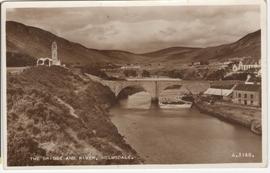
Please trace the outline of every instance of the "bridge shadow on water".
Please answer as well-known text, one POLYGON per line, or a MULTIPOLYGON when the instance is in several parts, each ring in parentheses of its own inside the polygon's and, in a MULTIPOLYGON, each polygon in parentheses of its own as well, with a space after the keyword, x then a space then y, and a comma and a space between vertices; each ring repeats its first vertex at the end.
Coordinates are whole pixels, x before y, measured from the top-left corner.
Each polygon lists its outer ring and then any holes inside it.
POLYGON ((148 99, 150 100, 145 99, 144 103, 140 104, 136 104, 136 100, 135 103, 135 104, 130 102, 134 102, 135 101, 131 99, 127 96, 125 97, 118 97, 117 99, 117 103, 114 105, 117 107, 125 109, 148 110, 159 110, 160 108, 158 99, 148 99))

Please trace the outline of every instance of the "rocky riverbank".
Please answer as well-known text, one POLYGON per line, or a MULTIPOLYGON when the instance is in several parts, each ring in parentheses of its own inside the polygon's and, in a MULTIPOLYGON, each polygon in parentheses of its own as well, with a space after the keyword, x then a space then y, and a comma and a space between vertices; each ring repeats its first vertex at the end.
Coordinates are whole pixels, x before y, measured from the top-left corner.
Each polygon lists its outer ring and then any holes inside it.
POLYGON ((7 122, 8 166, 49 165, 90 165, 125 164, 134 164, 141 163, 141 160, 137 154, 125 141, 109 118, 108 108, 116 101, 112 92, 107 88, 81 75, 75 74, 69 70, 61 67, 35 67, 26 70, 19 74, 8 74, 7 79, 7 122))
POLYGON ((237 106, 228 104, 224 104, 220 103, 210 104, 206 102, 196 100, 194 104, 198 109, 200 112, 208 114, 216 117, 225 121, 238 124, 248 128, 253 132, 259 135, 261 135, 262 131, 261 116, 261 110, 257 108, 250 108, 241 106, 237 106))

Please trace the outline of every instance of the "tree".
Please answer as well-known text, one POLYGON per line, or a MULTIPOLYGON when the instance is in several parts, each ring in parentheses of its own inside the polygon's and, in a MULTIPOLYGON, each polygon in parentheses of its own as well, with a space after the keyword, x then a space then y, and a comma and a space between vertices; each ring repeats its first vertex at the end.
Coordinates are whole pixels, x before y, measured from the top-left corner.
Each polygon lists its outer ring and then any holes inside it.
POLYGON ((168 76, 172 78, 181 78, 179 79, 183 78, 183 76, 181 72, 182 71, 176 70, 172 70, 168 72, 168 76))
POLYGON ((143 70, 142 75, 142 77, 150 77, 150 72, 145 70, 143 70))
POLYGON ((7 62, 7 67, 19 67, 28 66, 32 66, 36 65, 36 59, 30 56, 25 54, 21 54, 12 52, 7 52, 6 57, 7 55, 7 60, 6 64, 7 62))
POLYGON ((87 65, 82 67, 81 69, 83 73, 86 73, 94 75, 100 77, 104 79, 108 79, 109 78, 105 72, 101 71, 99 66, 94 64, 92 65, 87 65))
POLYGON ((220 69, 220 70, 215 71, 210 74, 205 78, 208 80, 223 80, 224 79, 225 71, 224 69, 220 69))
POLYGON ((123 72, 126 77, 136 77, 137 76, 137 72, 134 70, 126 70, 123 72))

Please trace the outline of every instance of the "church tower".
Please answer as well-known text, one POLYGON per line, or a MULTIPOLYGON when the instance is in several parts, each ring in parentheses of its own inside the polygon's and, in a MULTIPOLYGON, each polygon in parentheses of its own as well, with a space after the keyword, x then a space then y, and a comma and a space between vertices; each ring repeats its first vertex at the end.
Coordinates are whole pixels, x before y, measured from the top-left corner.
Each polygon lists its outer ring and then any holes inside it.
POLYGON ((61 65, 61 63, 59 59, 58 60, 57 49, 57 43, 54 41, 52 44, 51 49, 52 63, 52 65, 61 65))

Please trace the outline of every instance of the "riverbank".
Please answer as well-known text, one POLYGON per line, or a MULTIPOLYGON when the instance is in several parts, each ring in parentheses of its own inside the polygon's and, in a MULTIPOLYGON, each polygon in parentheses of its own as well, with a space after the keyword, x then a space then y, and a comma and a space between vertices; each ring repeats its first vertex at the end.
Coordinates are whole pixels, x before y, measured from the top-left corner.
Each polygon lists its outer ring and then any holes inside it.
POLYGON ((9 166, 48 165, 98 165, 121 164, 137 164, 142 162, 135 150, 130 147, 119 133, 117 129, 110 119, 108 110, 115 101, 114 94, 106 87, 87 78, 82 75, 75 74, 69 70, 59 67, 41 67, 29 68, 19 74, 8 74, 7 79, 7 120, 8 158, 7 163, 9 166))
POLYGON ((206 114, 211 115, 228 122, 235 123, 248 128, 253 132, 256 134, 261 135, 262 131, 261 118, 261 110, 260 108, 256 108, 244 106, 238 106, 231 104, 224 103, 224 104, 220 102, 220 103, 209 104, 208 102, 200 101, 196 100, 194 104, 197 109, 201 112, 206 114))

